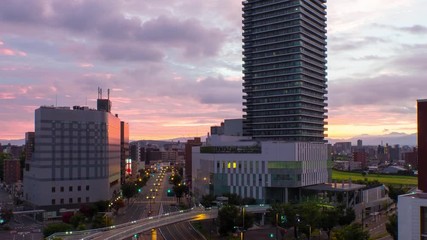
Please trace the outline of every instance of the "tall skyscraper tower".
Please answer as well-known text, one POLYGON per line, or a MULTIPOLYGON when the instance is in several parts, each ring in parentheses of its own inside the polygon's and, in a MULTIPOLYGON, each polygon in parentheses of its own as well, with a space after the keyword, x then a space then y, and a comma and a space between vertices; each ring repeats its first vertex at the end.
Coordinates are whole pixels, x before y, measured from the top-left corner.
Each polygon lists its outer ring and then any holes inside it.
POLYGON ((266 140, 299 141, 318 142, 324 141, 324 127, 326 116, 326 67, 326 0, 249 0, 243 2, 243 23, 244 97, 244 136, 251 136, 255 139, 266 140))

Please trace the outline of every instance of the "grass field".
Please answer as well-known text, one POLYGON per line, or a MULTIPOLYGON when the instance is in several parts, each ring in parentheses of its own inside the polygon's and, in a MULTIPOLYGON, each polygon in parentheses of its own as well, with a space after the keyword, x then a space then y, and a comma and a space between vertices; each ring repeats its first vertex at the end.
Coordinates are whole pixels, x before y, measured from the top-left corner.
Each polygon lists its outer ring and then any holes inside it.
POLYGON ((353 181, 359 180, 363 180, 366 178, 370 181, 377 180, 382 183, 384 184, 401 185, 412 185, 416 186, 417 184, 417 177, 415 176, 400 176, 394 175, 374 174, 372 173, 365 176, 364 176, 360 173, 346 172, 342 171, 332 170, 332 179, 335 180, 341 181, 342 180, 349 180, 350 177, 353 181))

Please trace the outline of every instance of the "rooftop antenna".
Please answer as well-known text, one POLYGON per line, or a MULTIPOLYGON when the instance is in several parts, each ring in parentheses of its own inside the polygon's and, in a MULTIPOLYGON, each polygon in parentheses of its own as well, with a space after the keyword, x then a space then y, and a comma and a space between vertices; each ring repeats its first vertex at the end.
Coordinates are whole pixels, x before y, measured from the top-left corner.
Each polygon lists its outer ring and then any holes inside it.
POLYGON ((55 100, 55 107, 57 107, 57 95, 56 93, 55 100))
POLYGON ((107 92, 108 95, 107 96, 109 101, 110 95, 110 89, 108 89, 107 92))

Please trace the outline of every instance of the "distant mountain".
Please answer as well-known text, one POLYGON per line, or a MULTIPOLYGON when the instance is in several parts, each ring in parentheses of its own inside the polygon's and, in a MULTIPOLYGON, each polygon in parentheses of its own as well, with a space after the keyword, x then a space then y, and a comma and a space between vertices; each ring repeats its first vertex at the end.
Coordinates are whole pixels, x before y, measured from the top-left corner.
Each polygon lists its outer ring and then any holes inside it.
POLYGON ((15 145, 20 146, 25 144, 25 139, 20 139, 10 140, 4 139, 0 139, 1 146, 2 145, 8 145, 10 143, 11 145, 15 145))
POLYGON ((388 134, 382 135, 370 135, 366 134, 357 136, 347 139, 336 139, 328 138, 329 143, 333 144, 337 142, 352 142, 352 145, 357 145, 357 140, 360 139, 363 141, 363 145, 379 145, 388 143, 389 145, 393 145, 398 144, 402 146, 405 145, 412 146, 416 146, 417 144, 417 140, 416 142, 417 135, 416 133, 410 134, 401 133, 395 132, 393 132, 388 134))

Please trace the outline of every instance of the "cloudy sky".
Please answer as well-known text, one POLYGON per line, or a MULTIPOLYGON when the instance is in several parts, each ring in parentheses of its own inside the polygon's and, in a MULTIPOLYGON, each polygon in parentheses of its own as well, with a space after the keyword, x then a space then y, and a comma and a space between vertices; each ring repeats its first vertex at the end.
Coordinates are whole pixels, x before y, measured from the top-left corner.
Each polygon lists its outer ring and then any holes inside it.
MULTIPOLYGON (((224 118, 238 118, 242 117, 241 0, 40 0, 2 0, 0 10, 0 139, 22 139, 25 131, 34 131, 34 110, 41 105, 57 105, 62 106, 85 105, 96 108, 97 88, 110 89, 114 112, 130 124, 131 139, 163 139, 206 135, 210 126, 220 123, 224 118)), ((329 0, 328 5, 328 116, 328 133, 330 138, 348 138, 362 134, 379 135, 395 133, 415 133, 416 98, 427 98, 427 17, 425 13, 425 0, 329 0)))

